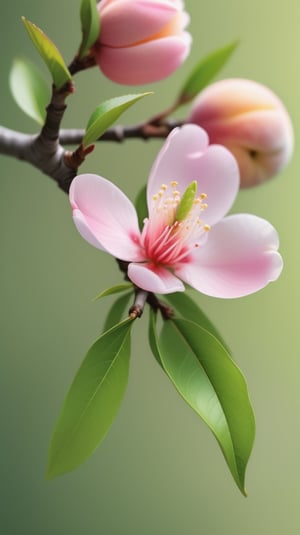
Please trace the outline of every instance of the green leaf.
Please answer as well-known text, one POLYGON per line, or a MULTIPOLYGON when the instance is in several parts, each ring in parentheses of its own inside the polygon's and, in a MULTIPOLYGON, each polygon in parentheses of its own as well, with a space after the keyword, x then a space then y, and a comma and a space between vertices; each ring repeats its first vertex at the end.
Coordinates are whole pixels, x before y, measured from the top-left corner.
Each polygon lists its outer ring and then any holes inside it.
POLYGON ((156 312, 152 309, 150 309, 148 334, 150 347, 155 358, 159 365, 163 368, 163 365, 161 360, 158 342, 157 333, 156 320, 157 322, 157 312, 156 312))
POLYGON ((123 295, 116 300, 111 307, 109 311, 103 327, 103 333, 109 329, 115 325, 120 322, 128 305, 130 297, 132 297, 133 293, 134 292, 130 292, 124 295, 123 295))
POLYGON ((178 106, 189 102, 201 91, 205 88, 212 79, 217 74, 230 58, 239 41, 235 41, 213 52, 200 61, 193 70, 187 79, 179 95, 177 103, 178 106))
POLYGON ((85 147, 95 142, 127 109, 141 99, 151 94, 153 94, 150 92, 139 94, 134 94, 117 97, 108 100, 99 105, 92 114, 88 122, 82 144, 85 147))
POLYGON ((209 332, 218 339, 228 352, 230 352, 229 348, 217 329, 210 320, 196 303, 185 293, 181 292, 176 292, 178 293, 164 295, 164 297, 169 303, 172 307, 176 309, 179 314, 185 319, 191 320, 196 323, 209 332))
POLYGON ((16 58, 13 63, 9 80, 11 92, 16 102, 23 112, 41 125, 43 124, 46 116, 46 107, 50 99, 50 90, 39 70, 32 62, 25 58, 16 58))
POLYGON ((80 14, 82 34, 82 40, 79 53, 79 58, 82 59, 89 50, 91 46, 95 43, 100 33, 100 17, 97 9, 96 0, 82 0, 80 10, 80 14))
POLYGON ((21 18, 23 22, 31 40, 47 66, 51 74, 53 82, 57 89, 59 89, 68 81, 72 79, 71 75, 58 49, 45 33, 38 27, 24 17, 21 18))
POLYGON ((102 298, 103 297, 122 292, 132 289, 133 289, 133 287, 132 283, 122 283, 124 284, 119 284, 109 288, 101 292, 94 300, 97 300, 102 298))
POLYGON ((182 319, 165 320, 159 340, 159 353, 164 369, 178 391, 185 400, 205 422, 214 434, 220 446, 232 475, 242 493, 246 496, 245 483, 245 470, 253 445, 255 430, 255 422, 244 377, 225 349, 214 336, 198 325, 190 321, 182 319))
POLYGON ((148 213, 147 199, 146 196, 147 186, 145 185, 140 191, 137 196, 135 201, 135 205, 138 217, 139 225, 140 229, 143 229, 144 219, 147 217, 148 213))
POLYGON ((129 334, 133 320, 127 319, 105 333, 92 345, 76 375, 66 398, 59 418, 53 434, 50 446, 47 477, 52 478, 75 469, 91 455, 105 436, 116 415, 122 400, 127 383, 128 377, 130 350, 130 341, 129 334))

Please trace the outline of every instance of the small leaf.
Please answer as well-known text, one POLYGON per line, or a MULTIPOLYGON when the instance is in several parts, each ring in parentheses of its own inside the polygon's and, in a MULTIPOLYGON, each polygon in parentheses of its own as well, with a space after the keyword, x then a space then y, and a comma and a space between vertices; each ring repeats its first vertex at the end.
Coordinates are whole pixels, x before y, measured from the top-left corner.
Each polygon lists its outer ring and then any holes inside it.
POLYGON ((92 114, 88 122, 82 144, 85 147, 95 142, 127 109, 142 98, 153 93, 150 92, 146 92, 146 93, 116 97, 106 101, 99 105, 92 114))
POLYGON ((16 102, 23 112, 41 125, 43 124, 46 116, 46 107, 50 99, 50 91, 48 85, 41 74, 39 70, 32 62, 25 58, 18 58, 14 60, 10 74, 9 82, 12 94, 16 102))
POLYGON ((79 54, 79 58, 82 59, 89 50, 91 46, 95 43, 100 33, 100 17, 97 8, 95 0, 82 0, 80 10, 80 14, 82 34, 82 42, 80 48, 79 54))
POLYGON ((146 195, 147 187, 146 185, 142 187, 142 188, 138 194, 135 201, 135 205, 138 217, 139 225, 140 229, 144 228, 143 227, 144 221, 148 214, 147 200, 146 195))
POLYGON ((92 345, 76 375, 66 398, 51 441, 49 453, 49 460, 47 477, 52 478, 75 469, 90 456, 98 445, 102 441, 111 425, 117 413, 127 385, 130 353, 129 334, 133 320, 127 319, 105 333, 92 345))
POLYGON ((182 89, 178 98, 177 105, 181 105, 191 101, 198 93, 204 89, 212 79, 221 69, 226 63, 235 49, 239 41, 235 41, 219 49, 210 54, 200 61, 193 70, 187 79, 182 89))
POLYGON ((46 64, 52 76, 53 82, 57 89, 59 89, 68 81, 72 79, 71 75, 58 49, 45 33, 38 27, 24 17, 21 18, 29 35, 34 45, 46 64))
POLYGON ((183 319, 165 320, 158 343, 160 359, 166 372, 178 391, 185 400, 205 422, 214 434, 220 446, 233 477, 242 493, 246 495, 244 483, 246 466, 252 449, 255 431, 254 417, 244 377, 223 346, 209 332, 192 322, 183 319))
POLYGON ((133 289, 133 287, 132 283, 122 283, 124 284, 119 284, 111 287, 101 292, 94 300, 97 300, 102 298, 103 297, 122 292, 132 289, 133 289))
POLYGON ((108 330, 121 321, 128 305, 130 297, 133 295, 133 292, 130 292, 124 295, 123 295, 116 300, 111 307, 109 311, 104 324, 103 331, 104 332, 108 330))
POLYGON ((164 296, 171 306, 175 308, 180 315, 184 318, 192 321, 196 323, 216 337, 228 352, 230 352, 229 348, 217 329, 213 324, 210 319, 206 316, 199 306, 185 293, 181 292, 179 292, 172 294, 168 294, 164 296))

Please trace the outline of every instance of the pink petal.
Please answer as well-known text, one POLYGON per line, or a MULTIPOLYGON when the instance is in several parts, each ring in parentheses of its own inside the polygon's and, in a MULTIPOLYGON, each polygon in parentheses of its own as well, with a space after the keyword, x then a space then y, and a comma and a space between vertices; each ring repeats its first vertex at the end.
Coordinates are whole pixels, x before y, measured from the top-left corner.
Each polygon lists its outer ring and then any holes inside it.
POLYGON ((93 246, 101 250, 105 250, 94 233, 92 232, 90 228, 89 223, 81 211, 75 208, 74 210, 73 208, 73 220, 78 231, 83 238, 89 243, 93 246))
POLYGON ((165 37, 134 46, 123 48, 114 48, 101 46, 96 49, 96 60, 101 70, 105 76, 117 83, 128 85, 140 85, 158 81, 172 74, 181 64, 188 54, 190 47, 191 39, 189 34, 185 32, 178 36, 165 37))
POLYGON ((100 36, 100 43, 107 46, 116 47, 120 47, 129 46, 151 37, 163 30, 164 27, 169 24, 176 15, 178 11, 177 7, 171 3, 162 1, 156 2, 145 0, 116 0, 106 6, 102 6, 102 1, 98 6, 102 24, 100 36))
POLYGON ((165 268, 153 266, 152 264, 137 264, 131 263, 128 267, 128 276, 135 285, 147 291, 156 293, 165 294, 172 293, 185 290, 184 286, 180 280, 165 268))
POLYGON ((239 173, 237 164, 231 153, 223 147, 218 145, 208 146, 208 136, 203 129, 195 125, 188 124, 180 128, 175 129, 167 139, 152 168, 148 184, 147 199, 149 211, 151 207, 153 194, 157 193, 163 183, 167 184, 174 180, 178 182, 178 189, 182 194, 192 181, 197 180, 198 184, 198 193, 206 193, 208 206, 203 218, 207 224, 213 224, 221 219, 231 208, 239 188, 239 173))
POLYGON ((109 181, 99 176, 91 174, 84 174, 76 177, 71 184, 70 193, 70 200, 74 215, 74 221, 80 234, 90 243, 98 248, 102 248, 114 256, 126 261, 139 261, 144 259, 140 244, 140 234, 136 212, 134 206, 122 191, 109 181))
POLYGON ((210 296, 226 298, 240 297, 258 291, 272 281, 277 279, 281 272, 283 264, 281 255, 277 252, 278 246, 278 236, 273 226, 265 220, 249 214, 239 214, 237 215, 229 216, 212 228, 205 244, 193 258, 190 263, 181 265, 176 271, 176 275, 201 292, 210 296))

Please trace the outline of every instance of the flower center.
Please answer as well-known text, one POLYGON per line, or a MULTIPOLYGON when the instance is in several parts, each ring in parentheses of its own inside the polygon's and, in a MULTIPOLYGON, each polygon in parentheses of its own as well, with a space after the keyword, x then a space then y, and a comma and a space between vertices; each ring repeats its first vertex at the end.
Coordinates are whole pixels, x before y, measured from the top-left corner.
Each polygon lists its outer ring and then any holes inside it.
POLYGON ((205 233, 210 230, 210 226, 204 223, 201 217, 208 205, 205 201, 207 196, 204 192, 197 196, 197 182, 193 181, 186 189, 183 194, 177 189, 178 185, 177 181, 171 181, 169 185, 162 184, 157 194, 152 197, 153 203, 150 209, 149 219, 145 219, 142 235, 142 244, 145 250, 145 255, 152 264, 171 268, 181 262, 188 261, 191 251, 199 246, 204 239, 205 233))

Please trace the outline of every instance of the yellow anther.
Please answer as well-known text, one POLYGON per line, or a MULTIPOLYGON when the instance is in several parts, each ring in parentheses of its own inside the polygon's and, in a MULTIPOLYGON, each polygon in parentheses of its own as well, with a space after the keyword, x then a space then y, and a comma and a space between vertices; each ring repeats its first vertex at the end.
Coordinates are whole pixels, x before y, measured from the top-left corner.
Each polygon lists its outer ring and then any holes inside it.
POLYGON ((204 227, 203 227, 206 232, 210 231, 211 227, 210 225, 206 224, 205 223, 204 227))
POLYGON ((176 196, 180 196, 180 192, 178 190, 174 190, 173 193, 174 198, 176 196))
POLYGON ((203 203, 201 207, 202 207, 203 211, 204 210, 208 208, 208 204, 207 203, 203 203))
POLYGON ((162 197, 164 193, 161 189, 158 193, 158 196, 161 197, 162 197))
POLYGON ((160 190, 166 191, 167 187, 167 185, 166 184, 162 184, 160 188, 162 189, 160 190))
POLYGON ((154 194, 152 198, 154 201, 158 200, 158 195, 156 194, 155 195, 154 194))
POLYGON ((170 183, 171 187, 176 187, 178 184, 178 182, 176 181, 171 181, 170 183))
POLYGON ((205 193, 201 193, 200 198, 202 200, 206 199, 207 198, 207 194, 205 193))
POLYGON ((198 196, 198 198, 195 198, 194 203, 194 205, 198 205, 201 204, 201 200, 198 196))

